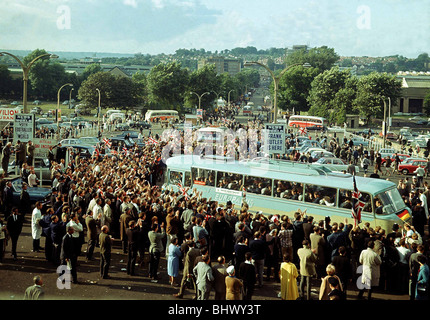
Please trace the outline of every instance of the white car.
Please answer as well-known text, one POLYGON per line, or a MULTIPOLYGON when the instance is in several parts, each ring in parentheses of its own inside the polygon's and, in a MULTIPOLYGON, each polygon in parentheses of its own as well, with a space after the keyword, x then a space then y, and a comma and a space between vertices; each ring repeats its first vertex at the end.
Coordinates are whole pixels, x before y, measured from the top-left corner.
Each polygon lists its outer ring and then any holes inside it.
POLYGON ((80 140, 81 139, 64 139, 59 142, 60 143, 63 145, 75 145, 82 144, 80 140))
POLYGON ((327 131, 332 132, 343 132, 346 130, 342 127, 338 126, 334 126, 330 127, 327 127, 327 131))
MULTIPOLYGON (((333 157, 323 157, 312 163, 314 165, 323 165, 329 169, 333 171, 341 171, 345 170, 346 171, 348 167, 348 164, 343 160, 339 158, 333 157)), ((356 172, 359 172, 360 168, 359 166, 355 166, 356 172)))
POLYGON ((333 153, 328 151, 314 151, 311 153, 311 157, 316 161, 322 158, 331 158, 335 157, 333 153))
POLYGON ((88 145, 96 145, 101 142, 100 141, 97 137, 81 137, 77 140, 79 140, 81 144, 88 145))

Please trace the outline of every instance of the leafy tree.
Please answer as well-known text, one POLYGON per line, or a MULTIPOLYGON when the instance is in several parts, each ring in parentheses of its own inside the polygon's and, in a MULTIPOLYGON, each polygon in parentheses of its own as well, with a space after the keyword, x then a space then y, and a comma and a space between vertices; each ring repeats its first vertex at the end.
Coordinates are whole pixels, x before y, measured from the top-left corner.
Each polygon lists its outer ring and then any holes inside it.
POLYGON ((82 73, 81 78, 82 81, 85 81, 91 74, 95 74, 95 73, 103 71, 99 63, 94 63, 87 66, 82 73))
MULTIPOLYGON (((63 84, 67 83, 68 78, 64 68, 61 64, 54 62, 48 58, 43 58, 36 61, 32 66, 29 72, 29 95, 51 99, 56 99, 58 90, 63 84)), ((36 49, 24 58, 23 63, 27 64, 35 58, 43 54, 48 53, 44 50, 36 49)))
POLYGON ((372 72, 371 74, 360 78, 357 82, 357 96, 355 100, 354 106, 361 116, 365 117, 368 123, 372 117, 379 118, 383 118, 384 106, 383 100, 387 103, 389 97, 393 106, 401 93, 401 81, 394 76, 383 73, 372 72))
POLYGON ((186 69, 181 68, 181 64, 175 62, 171 62, 167 64, 161 63, 152 68, 147 77, 150 102, 152 105, 162 107, 173 109, 179 109, 183 102, 184 98, 184 94, 188 86, 189 74, 186 69))
POLYGON ((144 103, 148 103, 148 89, 147 87, 148 83, 146 74, 142 72, 138 72, 133 74, 132 79, 133 82, 136 87, 136 92, 139 97, 140 100, 144 103))
POLYGON ((195 94, 189 92, 194 92, 201 96, 205 91, 210 93, 203 96, 201 100, 201 104, 202 108, 206 108, 211 105, 213 101, 218 97, 216 93, 220 93, 220 87, 218 78, 216 70, 214 64, 209 64, 191 73, 189 79, 187 92, 185 92, 185 100, 187 105, 194 106, 198 105, 199 99, 195 94))
POLYGON ((228 101, 228 95, 230 91, 230 102, 237 100, 240 93, 240 85, 238 79, 228 73, 223 73, 218 76, 218 77, 220 84, 220 88, 219 92, 222 97, 227 101, 228 101))
POLYGON ((234 76, 237 80, 239 84, 240 93, 244 93, 247 87, 249 90, 249 88, 258 87, 260 82, 260 74, 258 70, 253 68, 248 68, 241 71, 234 76))
POLYGON ((312 115, 324 117, 329 119, 333 111, 339 112, 335 100, 337 94, 341 89, 345 88, 346 81, 352 76, 348 71, 340 71, 338 67, 335 67, 320 74, 315 77, 311 84, 311 88, 307 99, 310 105, 309 113, 312 115))
POLYGON ((313 67, 319 69, 321 73, 325 70, 328 70, 332 68, 333 64, 339 60, 339 56, 334 50, 333 48, 328 48, 327 46, 318 47, 309 49, 308 51, 304 49, 295 51, 286 57, 286 65, 290 65, 298 63, 302 64, 309 63, 313 67))
POLYGON ((427 116, 430 116, 430 90, 426 95, 424 99, 423 106, 423 110, 427 116))
MULTIPOLYGON (((290 110, 294 109, 295 113, 303 111, 308 111, 309 107, 309 104, 307 100, 313 79, 318 75, 319 71, 318 69, 313 67, 307 68, 301 66, 297 66, 289 70, 280 78, 278 89, 278 108, 285 110, 289 109, 290 110)), ((273 94, 273 82, 271 85, 272 96, 273 94)))
POLYGON ((11 78, 10 72, 7 66, 2 64, 0 66, 0 97, 6 97, 11 94, 12 89, 11 85, 12 81, 12 76, 11 78))
POLYGON ((140 104, 142 101, 139 91, 139 87, 131 78, 120 76, 116 76, 108 72, 99 72, 89 76, 87 80, 84 81, 79 89, 78 96, 83 102, 87 110, 97 110, 99 98, 98 89, 100 90, 101 104, 101 108, 110 108, 124 110, 131 110, 140 104))

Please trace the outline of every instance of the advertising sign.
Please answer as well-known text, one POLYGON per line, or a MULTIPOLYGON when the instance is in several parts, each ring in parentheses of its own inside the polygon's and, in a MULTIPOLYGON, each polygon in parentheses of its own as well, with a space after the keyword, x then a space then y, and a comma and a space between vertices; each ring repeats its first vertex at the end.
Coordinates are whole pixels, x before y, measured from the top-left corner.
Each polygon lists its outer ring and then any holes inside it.
POLYGON ((20 110, 16 108, 13 109, 9 108, 0 108, 0 121, 15 121, 15 114, 20 113, 20 110))
POLYGON ((35 122, 34 115, 32 114, 24 114, 18 113, 14 115, 14 141, 17 142, 18 140, 22 142, 28 142, 28 141, 33 139, 34 135, 35 122))

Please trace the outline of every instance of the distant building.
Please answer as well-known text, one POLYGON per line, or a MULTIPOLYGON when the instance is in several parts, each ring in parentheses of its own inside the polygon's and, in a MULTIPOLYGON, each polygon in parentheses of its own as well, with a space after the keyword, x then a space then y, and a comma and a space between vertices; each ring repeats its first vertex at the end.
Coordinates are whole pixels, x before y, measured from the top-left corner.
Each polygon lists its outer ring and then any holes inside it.
POLYGON ((286 54, 287 56, 297 51, 299 51, 304 50, 302 51, 308 52, 309 50, 308 46, 306 45, 293 45, 293 47, 291 48, 287 48, 286 50, 286 54))
POLYGON ((401 97, 393 108, 392 113, 422 113, 423 111, 424 98, 430 91, 430 74, 426 75, 417 73, 413 75, 405 73, 399 73, 396 77, 402 81, 401 97))
POLYGON ((231 75, 235 75, 241 71, 241 61, 238 59, 233 59, 221 57, 210 57, 212 58, 203 59, 199 60, 198 65, 198 69, 202 69, 205 65, 210 64, 214 64, 217 74, 228 73, 231 75))

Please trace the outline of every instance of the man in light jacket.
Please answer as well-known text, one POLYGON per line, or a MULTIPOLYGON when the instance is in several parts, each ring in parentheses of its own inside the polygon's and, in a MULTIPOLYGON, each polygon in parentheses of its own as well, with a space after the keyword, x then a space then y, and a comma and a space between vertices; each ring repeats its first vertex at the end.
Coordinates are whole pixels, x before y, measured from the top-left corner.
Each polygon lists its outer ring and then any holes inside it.
POLYGON ((150 244, 149 249, 150 258, 149 267, 149 275, 151 279, 151 282, 155 283, 159 281, 157 275, 158 269, 161 253, 164 249, 162 241, 166 234, 164 227, 164 223, 161 223, 161 225, 153 224, 150 231, 148 232, 148 236, 150 244), (161 232, 158 231, 161 229, 161 232))
POLYGON ((310 300, 311 288, 311 278, 316 275, 316 269, 315 265, 317 261, 317 257, 316 253, 317 249, 311 249, 310 244, 308 240, 302 241, 303 247, 298 249, 297 253, 300 260, 300 269, 301 279, 299 289, 301 299, 304 299, 304 287, 306 281, 306 290, 307 300, 310 300))
POLYGON ((360 255, 359 261, 362 265, 362 269, 361 282, 359 278, 357 285, 359 289, 359 293, 358 298, 363 298, 364 291, 367 289, 368 291, 368 300, 370 300, 373 288, 379 285, 380 273, 380 266, 382 262, 381 258, 374 250, 374 242, 369 240, 367 249, 363 250, 360 255))
POLYGON ((214 278, 210 264, 210 259, 209 255, 203 256, 203 261, 199 262, 193 269, 193 273, 196 278, 197 289, 198 293, 197 296, 197 300, 208 300, 211 288, 211 284, 214 280, 214 278))

